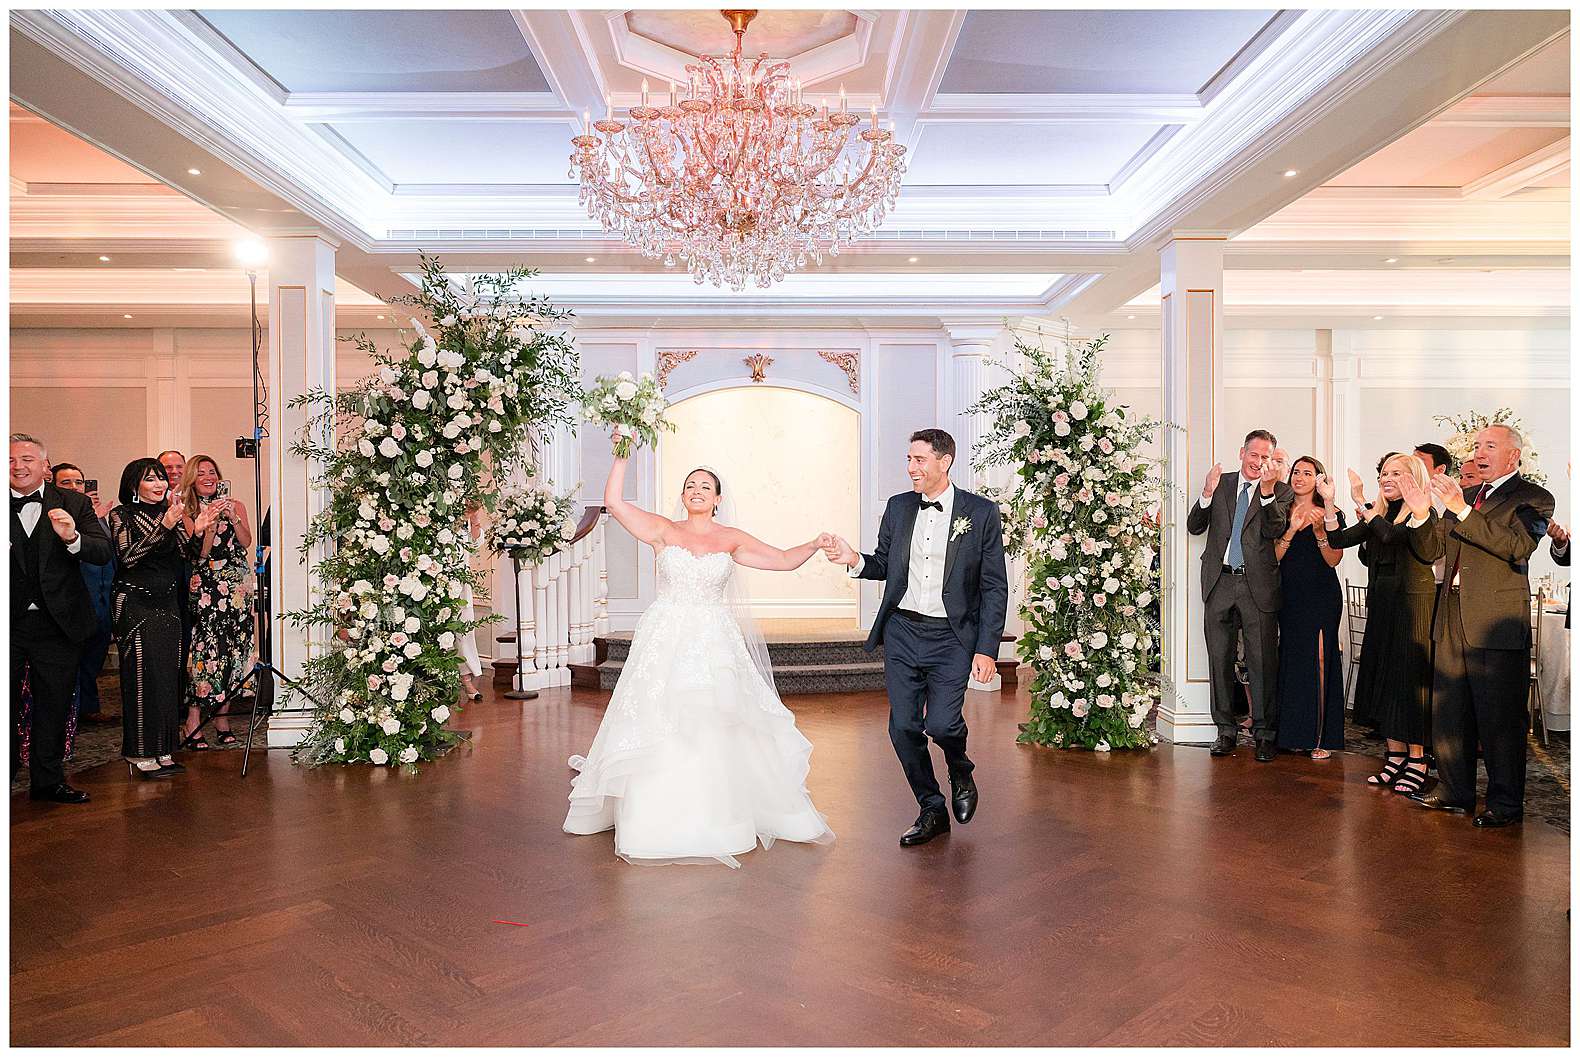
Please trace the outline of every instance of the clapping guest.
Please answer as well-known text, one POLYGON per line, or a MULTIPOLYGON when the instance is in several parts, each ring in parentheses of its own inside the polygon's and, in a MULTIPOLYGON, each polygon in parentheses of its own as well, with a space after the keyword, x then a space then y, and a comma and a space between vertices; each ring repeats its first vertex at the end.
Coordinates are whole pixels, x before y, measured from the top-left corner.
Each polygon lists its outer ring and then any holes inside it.
POLYGON ((1481 479, 1475 461, 1468 459, 1459 466, 1457 473, 1457 483, 1461 489, 1472 489, 1479 485, 1481 479))
POLYGON ((1367 543, 1368 557, 1367 620, 1355 692, 1357 714, 1363 708, 1376 717, 1387 747, 1383 770, 1367 779, 1371 785, 1389 786, 1402 795, 1420 794, 1429 779, 1425 745, 1430 743, 1432 664, 1431 628, 1434 600, 1432 562, 1442 553, 1424 465, 1412 455, 1391 452, 1383 461, 1377 500, 1367 503, 1362 479, 1350 470, 1351 494, 1357 506, 1357 522, 1349 528, 1328 533, 1329 544, 1337 549, 1367 543))
POLYGON ((1279 481, 1288 483, 1290 479, 1291 467, 1287 450, 1279 447, 1275 447, 1270 457, 1279 481))
POLYGON ((1218 734, 1211 750, 1213 756, 1232 755, 1238 738, 1233 702, 1238 689, 1235 674, 1238 635, 1243 634, 1251 694, 1256 760, 1267 763, 1275 758, 1276 718, 1277 613, 1281 602, 1278 564, 1273 542, 1284 533, 1293 493, 1280 481, 1270 457, 1277 441, 1267 430, 1252 430, 1240 448, 1238 473, 1227 477, 1218 463, 1207 474, 1201 499, 1191 507, 1185 526, 1191 535, 1208 534, 1202 557, 1202 591, 1205 602, 1205 631, 1211 681, 1210 690, 1211 712, 1218 734))
POLYGON ((226 699, 248 671, 253 646, 254 622, 249 586, 251 580, 248 551, 253 542, 246 509, 239 499, 220 495, 221 473, 213 457, 197 454, 185 464, 185 484, 179 493, 185 534, 191 538, 186 596, 192 624, 186 658, 184 699, 187 714, 181 742, 199 752, 210 748, 201 733, 201 709, 218 707, 215 722, 216 739, 223 747, 238 742, 226 718, 232 703, 226 699), (203 511, 214 511, 205 530, 198 532, 196 521, 203 511))
POLYGON ((1481 484, 1466 490, 1444 475, 1433 479, 1432 488, 1448 507, 1437 534, 1449 569, 1439 593, 1433 627, 1436 672, 1432 690, 1434 747, 1441 785, 1438 791, 1421 799, 1425 807, 1462 813, 1474 811, 1476 800, 1475 748, 1479 740, 1488 776, 1485 811, 1474 819, 1477 827, 1500 827, 1520 821, 1523 813, 1531 629, 1528 560, 1547 531, 1555 504, 1551 493, 1518 474, 1523 440, 1518 431, 1499 423, 1480 430, 1475 439, 1474 460, 1481 484))
MULTIPOLYGON (((1416 446, 1412 454, 1425 466, 1429 482, 1435 475, 1448 473, 1452 465, 1452 457, 1446 448, 1439 444, 1428 442, 1416 446)), ((1441 583, 1444 571, 1443 559, 1439 558, 1433 565, 1434 583, 1441 583)), ((1431 495, 1434 509, 1440 518, 1445 510, 1442 501, 1431 495)))
POLYGON ((111 549, 85 496, 56 488, 44 480, 49 464, 45 445, 35 437, 15 432, 10 437, 10 483, 11 487, 10 572, 12 755, 12 778, 20 768, 23 673, 32 693, 29 766, 31 799, 65 803, 84 803, 90 795, 67 784, 64 771, 64 735, 79 668, 82 644, 94 634, 95 620, 79 565, 105 562, 111 549))
MULTIPOLYGON (((94 635, 84 643, 72 712, 72 721, 68 727, 68 758, 71 754, 70 743, 77 720, 92 723, 112 722, 103 715, 98 680, 112 640, 110 607, 116 567, 113 557, 103 565, 83 564, 81 570, 97 622, 94 635)), ((111 504, 101 503, 97 491, 87 492, 83 472, 74 464, 62 462, 53 467, 56 488, 87 495, 108 541, 110 537, 106 516, 111 504)))
POLYGON ((1342 559, 1342 552, 1329 544, 1329 532, 1341 530, 1345 519, 1333 504, 1333 488, 1320 461, 1305 455, 1293 463, 1289 483, 1295 495, 1287 528, 1276 542, 1283 596, 1279 614, 1278 715, 1277 745, 1282 749, 1309 753, 1312 759, 1325 759, 1344 745, 1344 690, 1338 633, 1344 598, 1335 568, 1342 559))
MULTIPOLYGON (((168 777, 185 769, 172 758, 177 743, 183 664, 180 617, 176 599, 184 586, 182 506, 169 501, 165 468, 155 459, 142 458, 127 465, 120 482, 120 505, 110 512, 111 526, 119 568, 112 606, 119 655, 123 713, 123 753, 133 772, 143 779, 168 777)), ((205 533, 218 511, 212 507, 202 511, 193 524, 196 531, 205 533)))

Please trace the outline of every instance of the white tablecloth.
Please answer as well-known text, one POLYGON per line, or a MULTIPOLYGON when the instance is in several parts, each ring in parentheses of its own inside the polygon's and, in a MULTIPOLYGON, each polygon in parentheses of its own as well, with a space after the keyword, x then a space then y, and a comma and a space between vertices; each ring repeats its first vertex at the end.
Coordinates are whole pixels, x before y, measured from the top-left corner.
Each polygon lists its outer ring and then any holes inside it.
POLYGON ((1540 625, 1540 648, 1538 680, 1542 692, 1543 708, 1550 729, 1566 731, 1570 729, 1570 630, 1565 628, 1565 613, 1543 612, 1540 625))

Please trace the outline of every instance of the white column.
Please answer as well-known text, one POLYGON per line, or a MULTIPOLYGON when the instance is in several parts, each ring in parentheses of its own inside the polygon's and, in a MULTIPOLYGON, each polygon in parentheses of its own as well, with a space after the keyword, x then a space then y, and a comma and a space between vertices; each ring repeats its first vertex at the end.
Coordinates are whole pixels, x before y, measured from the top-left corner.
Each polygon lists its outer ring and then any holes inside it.
MULTIPOLYGON (((270 460, 270 495, 274 662, 288 677, 299 677, 304 662, 325 648, 328 636, 326 627, 300 628, 277 618, 280 613, 308 608, 320 588, 313 570, 327 553, 327 544, 318 544, 304 561, 299 549, 309 521, 330 503, 330 492, 312 485, 321 468, 291 453, 291 446, 318 409, 289 407, 291 400, 315 388, 335 393, 335 246, 318 235, 269 239, 266 289, 258 292, 268 300, 269 433, 259 457, 270 460)), ((276 684, 277 699, 291 710, 277 713, 269 723, 269 747, 294 746, 309 723, 313 706, 299 695, 287 697, 286 688, 276 684)))
POLYGON ((1005 329, 1000 323, 945 320, 944 325, 950 340, 950 361, 949 385, 951 422, 947 427, 956 440, 957 454, 951 477, 957 485, 978 492, 988 479, 976 462, 988 424, 985 415, 967 415, 966 410, 997 383, 997 373, 990 360, 998 351, 998 339, 1005 329))
MULTIPOLYGON (((966 410, 998 382, 1000 372, 992 363, 993 356, 1001 354, 1000 341, 1006 329, 1002 324, 973 321, 943 320, 950 341, 949 393, 952 422, 948 428, 955 438, 957 453, 950 475, 953 483, 978 493, 990 482, 990 473, 978 464, 983 441, 990 425, 986 414, 968 414, 966 410)), ((1002 688, 1002 678, 996 672, 987 682, 969 681, 969 689, 996 691, 1002 688)))
POLYGON ((1164 540, 1161 561, 1163 600, 1163 669, 1165 688, 1158 718, 1159 735, 1174 742, 1210 742, 1217 733, 1210 714, 1210 686, 1204 633, 1200 573, 1204 536, 1189 536, 1185 524, 1190 505, 1196 501, 1217 452, 1222 387, 1223 275, 1224 240, 1220 238, 1180 237, 1168 242, 1161 251, 1163 418, 1184 428, 1163 433, 1168 488, 1164 504, 1164 540))
MULTIPOLYGON (((1361 387, 1357 357, 1353 347, 1354 331, 1319 331, 1319 351, 1322 347, 1322 335, 1327 335, 1328 363, 1327 397, 1331 446, 1326 450, 1326 467, 1336 489, 1336 497, 1341 505, 1347 500, 1349 489, 1346 471, 1354 469, 1370 482, 1372 468, 1365 460, 1359 441, 1361 387)), ((1337 571, 1342 581, 1364 585, 1368 578, 1367 568, 1359 561, 1358 548, 1347 548, 1337 571)), ((1348 610, 1346 605, 1344 619, 1346 636, 1348 631, 1348 610)), ((1346 675, 1350 660, 1345 657, 1346 675)), ((1347 645, 1346 637, 1341 642, 1347 645)))

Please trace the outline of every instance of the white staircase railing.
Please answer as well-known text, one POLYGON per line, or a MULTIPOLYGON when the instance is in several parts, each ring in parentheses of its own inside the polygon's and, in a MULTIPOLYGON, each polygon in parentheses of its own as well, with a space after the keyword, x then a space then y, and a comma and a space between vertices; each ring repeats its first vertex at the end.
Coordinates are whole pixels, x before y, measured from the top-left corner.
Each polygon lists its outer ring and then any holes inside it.
POLYGON ((588 507, 573 541, 563 550, 541 562, 518 566, 518 596, 522 601, 517 617, 517 674, 512 681, 516 690, 538 690, 571 684, 570 664, 587 665, 595 663, 595 637, 608 633, 608 587, 605 540, 607 516, 600 507, 588 507))

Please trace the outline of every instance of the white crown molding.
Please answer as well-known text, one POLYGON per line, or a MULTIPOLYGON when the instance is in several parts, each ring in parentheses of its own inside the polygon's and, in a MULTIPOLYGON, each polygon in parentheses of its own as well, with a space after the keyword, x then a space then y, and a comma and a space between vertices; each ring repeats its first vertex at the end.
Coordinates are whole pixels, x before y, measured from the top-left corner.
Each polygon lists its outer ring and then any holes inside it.
POLYGON ((1430 124, 1438 126, 1502 127, 1537 127, 1570 128, 1570 96, 1513 96, 1471 95, 1457 102, 1430 120, 1430 124))
MULTIPOLYGON (((1556 175, 1568 169, 1570 164, 1570 136, 1560 139, 1504 166, 1463 187, 1462 192, 1465 198, 1486 199, 1501 199, 1542 179, 1556 175)), ((1562 204, 1567 209, 1568 201, 1562 204)))
MULTIPOLYGON (((657 80, 653 87, 655 93, 669 81, 684 85, 687 79, 686 66, 697 62, 701 55, 727 55, 732 49, 729 26, 720 25, 718 47, 710 47, 696 55, 673 48, 631 31, 625 20, 626 10, 601 14, 612 46, 614 60, 621 66, 657 80)), ((790 63, 792 75, 807 85, 825 82, 860 68, 866 61, 875 16, 871 13, 851 12, 857 18, 852 34, 796 55, 772 57, 771 61, 790 63)), ((747 58, 754 58, 759 52, 745 48, 747 58)), ((586 17, 601 17, 590 12, 586 17)))
POLYGON ((963 10, 911 10, 903 11, 884 77, 885 108, 891 119, 896 140, 914 152, 919 130, 917 117, 931 109, 967 13, 963 10))
POLYGON ((1174 138, 1113 191, 1122 211, 1131 217, 1131 230, 1121 232, 1139 242, 1150 242, 1237 171, 1284 142, 1330 107, 1459 17, 1455 12, 1309 10, 1301 13, 1216 96, 1205 118, 1174 138), (1268 135, 1280 122, 1285 125, 1276 136, 1268 135), (1301 111, 1301 120, 1285 121, 1301 111))
POLYGON ((1299 10, 1286 9, 1279 11, 1242 47, 1238 53, 1203 86, 1198 96, 1199 102, 1204 106, 1210 103, 1264 52, 1270 47, 1293 25, 1300 14, 1299 10))
POLYGON ((318 136, 286 117, 280 99, 245 76, 238 77, 234 61, 194 34, 189 22, 171 11, 58 9, 13 12, 12 25, 31 39, 116 92, 332 230, 338 236, 366 251, 382 225, 376 211, 368 208, 388 195, 391 186, 379 186, 351 161, 318 136))
POLYGON ((1193 94, 975 94, 936 94, 919 119, 927 122, 1080 123, 1190 125, 1202 120, 1206 110, 1193 94))
POLYGON ((594 111, 601 105, 607 90, 595 53, 578 13, 564 10, 516 10, 511 13, 552 93, 572 112, 594 111))
POLYGON ((427 119, 464 120, 574 121, 578 117, 553 92, 314 92, 289 94, 283 102, 286 115, 304 123, 345 123, 427 119))

